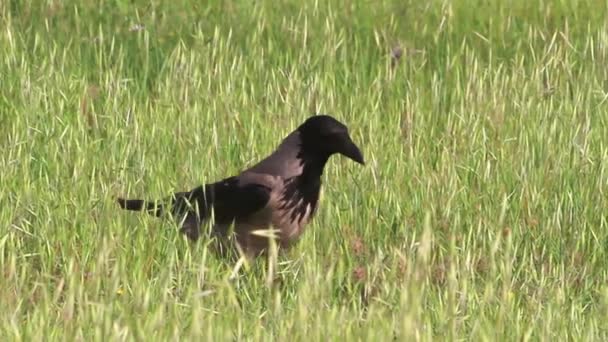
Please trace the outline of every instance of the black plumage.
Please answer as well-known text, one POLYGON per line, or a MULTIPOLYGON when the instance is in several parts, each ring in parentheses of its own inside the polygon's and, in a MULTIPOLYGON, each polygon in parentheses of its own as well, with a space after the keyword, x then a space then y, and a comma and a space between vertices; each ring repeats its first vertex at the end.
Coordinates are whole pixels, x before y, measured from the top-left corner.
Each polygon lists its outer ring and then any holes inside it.
POLYGON ((219 237, 223 249, 232 226, 239 247, 249 255, 257 255, 268 247, 268 237, 255 233, 260 230, 273 229, 277 230, 276 239, 280 247, 287 248, 298 240, 306 225, 315 213, 318 206, 323 170, 330 156, 339 153, 359 163, 364 164, 363 154, 350 137, 347 127, 329 115, 317 115, 309 118, 293 132, 287 136, 273 153, 255 165, 234 176, 212 183, 199 186, 187 192, 179 192, 160 202, 135 199, 118 199, 120 206, 125 210, 145 211, 159 217, 167 212, 180 222, 182 232, 194 241, 200 237, 202 224, 213 216, 212 235, 219 237))

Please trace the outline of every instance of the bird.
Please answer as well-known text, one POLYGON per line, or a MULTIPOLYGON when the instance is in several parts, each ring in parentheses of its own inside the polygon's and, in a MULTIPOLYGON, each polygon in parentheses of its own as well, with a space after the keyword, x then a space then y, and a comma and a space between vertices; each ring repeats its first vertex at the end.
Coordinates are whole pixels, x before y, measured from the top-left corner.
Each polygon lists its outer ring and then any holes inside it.
POLYGON ((307 225, 315 215, 318 207, 324 169, 330 157, 336 154, 342 155, 361 165, 366 165, 361 150, 353 141, 346 125, 330 115, 318 114, 307 118, 293 131, 284 138, 272 153, 257 163, 235 175, 213 182, 200 185, 188 191, 176 192, 160 200, 127 199, 118 197, 117 201, 122 209, 133 211, 143 211, 158 217, 168 213, 181 225, 180 230, 190 241, 198 241, 203 223, 213 220, 210 231, 212 237, 216 237, 219 242, 216 250, 222 254, 227 251, 236 249, 249 257, 256 257, 268 250, 273 238, 279 249, 288 250, 299 241, 307 225))

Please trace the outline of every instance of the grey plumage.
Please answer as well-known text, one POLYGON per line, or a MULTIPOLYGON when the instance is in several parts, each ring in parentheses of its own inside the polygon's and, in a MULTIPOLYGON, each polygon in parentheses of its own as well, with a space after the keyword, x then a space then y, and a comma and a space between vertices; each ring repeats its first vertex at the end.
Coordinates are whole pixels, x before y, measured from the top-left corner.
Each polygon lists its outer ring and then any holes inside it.
POLYGON ((276 229, 275 239, 280 247, 289 248, 298 240, 317 209, 323 170, 328 158, 335 153, 340 153, 359 163, 364 164, 363 157, 358 147, 352 142, 346 126, 328 115, 318 115, 309 118, 283 140, 274 152, 264 159, 236 176, 229 177, 214 183, 202 185, 189 191, 176 193, 166 200, 167 204, 119 198, 118 201, 122 208, 129 210, 144 210, 156 216, 168 212, 181 223, 181 231, 194 241, 200 237, 202 224, 213 216, 214 220, 211 232, 218 239, 220 251, 233 246, 229 242, 229 233, 232 226, 237 245, 249 255, 257 255, 268 247, 269 237, 256 233, 261 230, 276 229))

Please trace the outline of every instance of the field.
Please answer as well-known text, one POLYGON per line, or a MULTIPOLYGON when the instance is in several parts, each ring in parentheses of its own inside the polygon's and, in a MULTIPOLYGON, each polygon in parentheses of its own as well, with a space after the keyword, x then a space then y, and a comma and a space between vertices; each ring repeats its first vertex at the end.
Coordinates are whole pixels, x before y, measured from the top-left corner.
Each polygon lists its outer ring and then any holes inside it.
POLYGON ((0 1, 0 339, 5 340, 321 340, 514 340, 608 340, 608 319, 608 4, 604 1, 463 1, 207 1, 13 1, 0 1), (336 155, 326 167, 320 210, 297 247, 286 254, 240 267, 212 255, 204 242, 190 244, 170 221, 119 210, 115 196, 157 198, 231 175, 269 154, 286 134, 313 113, 328 113, 348 124, 368 163, 363 167, 336 155))

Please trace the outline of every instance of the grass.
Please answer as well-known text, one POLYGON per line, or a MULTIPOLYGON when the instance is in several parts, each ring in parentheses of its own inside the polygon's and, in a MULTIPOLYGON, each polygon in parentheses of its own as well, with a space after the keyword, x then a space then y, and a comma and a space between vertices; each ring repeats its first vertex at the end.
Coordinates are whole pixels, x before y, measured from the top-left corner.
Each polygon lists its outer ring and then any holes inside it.
POLYGON ((176 338, 215 340, 392 340, 608 340, 608 231, 607 227, 608 97, 608 4, 600 1, 390 1, 268 2, 69 1, 5 1, 0 3, 0 303, 0 335, 5 340, 164 340, 176 338), (268 154, 286 134, 313 112, 329 113, 347 123, 369 162, 365 168, 335 156, 326 169, 321 207, 298 247, 278 259, 274 271, 261 261, 231 276, 235 265, 216 259, 202 243, 189 245, 170 222, 118 210, 113 198, 118 195, 157 197, 233 174, 268 154), (268 276, 279 279, 267 287, 268 276))

